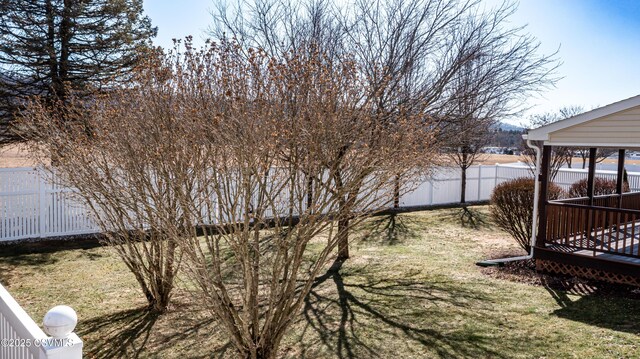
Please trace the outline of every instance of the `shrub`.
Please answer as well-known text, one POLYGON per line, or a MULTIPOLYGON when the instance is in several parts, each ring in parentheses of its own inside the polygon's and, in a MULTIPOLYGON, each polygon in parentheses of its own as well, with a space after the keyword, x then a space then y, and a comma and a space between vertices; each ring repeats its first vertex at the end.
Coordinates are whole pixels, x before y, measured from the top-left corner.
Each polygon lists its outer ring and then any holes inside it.
MULTIPOLYGON (((534 192, 534 180, 529 178, 517 178, 497 185, 491 197, 491 204, 490 209, 493 217, 497 225, 511 235, 525 251, 530 251, 530 239, 532 228, 532 224, 534 192)), ((561 188, 550 182, 548 192, 549 199, 557 199, 561 197, 563 192, 561 188)))
MULTIPOLYGON (((602 195, 615 194, 617 184, 615 180, 603 178, 596 177, 594 183, 594 195, 602 195)), ((587 179, 583 179, 572 184, 569 190, 568 194, 570 198, 584 197, 588 197, 587 190, 587 179)), ((624 183, 624 192, 628 192, 629 188, 628 183, 624 183)))

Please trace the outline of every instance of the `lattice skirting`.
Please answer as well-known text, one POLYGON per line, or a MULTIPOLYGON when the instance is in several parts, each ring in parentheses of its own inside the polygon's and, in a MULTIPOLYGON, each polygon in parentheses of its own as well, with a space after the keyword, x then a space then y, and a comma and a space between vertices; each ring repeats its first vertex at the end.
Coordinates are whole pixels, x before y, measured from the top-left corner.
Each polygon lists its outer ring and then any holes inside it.
POLYGON ((621 284, 640 286, 640 278, 630 275, 621 274, 572 265, 546 260, 536 259, 536 269, 539 271, 573 276, 621 284))

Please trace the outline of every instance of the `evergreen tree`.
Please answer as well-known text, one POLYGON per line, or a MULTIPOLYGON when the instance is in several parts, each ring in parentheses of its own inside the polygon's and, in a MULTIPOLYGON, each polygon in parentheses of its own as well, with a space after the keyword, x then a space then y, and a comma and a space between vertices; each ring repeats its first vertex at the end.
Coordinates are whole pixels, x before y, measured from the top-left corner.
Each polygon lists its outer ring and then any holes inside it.
POLYGON ((0 144, 18 141, 18 137, 11 131, 11 122, 26 98, 35 95, 41 96, 53 103, 59 100, 64 101, 70 89, 84 93, 97 90, 114 81, 125 81, 141 50, 151 46, 150 39, 156 35, 157 29, 151 26, 151 20, 143 14, 143 0, 0 0, 0 144))

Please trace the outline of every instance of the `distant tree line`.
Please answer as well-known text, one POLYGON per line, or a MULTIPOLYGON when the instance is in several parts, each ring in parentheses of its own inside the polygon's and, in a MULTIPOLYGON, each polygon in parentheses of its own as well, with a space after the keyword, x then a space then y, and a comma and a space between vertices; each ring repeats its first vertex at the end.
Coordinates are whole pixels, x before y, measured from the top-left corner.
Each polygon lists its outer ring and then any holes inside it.
POLYGON ((490 146, 505 148, 513 148, 521 151, 524 150, 524 144, 522 140, 522 135, 526 132, 523 130, 507 130, 497 129, 492 132, 492 140, 490 146))

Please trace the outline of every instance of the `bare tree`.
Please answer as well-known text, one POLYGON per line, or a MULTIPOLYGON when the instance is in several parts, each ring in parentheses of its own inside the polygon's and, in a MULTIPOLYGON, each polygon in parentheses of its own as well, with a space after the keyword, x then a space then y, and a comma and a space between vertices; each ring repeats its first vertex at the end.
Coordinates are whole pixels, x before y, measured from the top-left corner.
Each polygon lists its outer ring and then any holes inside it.
POLYGON ((345 233, 375 211, 388 208, 391 200, 392 178, 397 173, 409 174, 416 171, 416 164, 410 156, 420 149, 422 136, 416 136, 424 119, 419 117, 407 117, 395 128, 387 127, 364 95, 368 89, 356 65, 348 62, 334 64, 325 55, 307 56, 315 50, 302 50, 286 57, 275 66, 264 57, 253 57, 230 72, 237 74, 233 81, 240 86, 219 89, 222 93, 231 92, 232 103, 225 106, 220 119, 207 133, 215 133, 223 152, 211 156, 226 158, 228 165, 217 161, 213 177, 219 211, 235 226, 206 232, 206 245, 193 244, 190 248, 204 248, 188 252, 190 273, 204 292, 209 307, 221 319, 243 357, 258 358, 273 358, 288 325, 303 304, 316 276, 326 269, 345 233), (260 93, 248 91, 253 83, 263 84, 260 93), (312 191, 308 192, 307 176, 313 176, 312 191), (321 246, 315 252, 308 247, 315 242, 321 246), (247 133, 234 130, 239 127, 252 129, 247 133), (273 227, 268 230, 262 229, 270 221, 273 227), (259 109, 254 106, 255 100, 262 104, 259 109), (270 114, 280 114, 281 118, 272 118, 270 114), (250 70, 266 68, 271 71, 250 70))
POLYGON ((32 101, 19 126, 22 135, 30 140, 31 151, 48 171, 57 184, 79 190, 75 195, 89 207, 94 218, 103 230, 106 242, 112 246, 136 278, 148 302, 150 310, 164 312, 169 304, 176 274, 180 266, 181 256, 178 244, 190 227, 179 207, 180 194, 186 189, 194 187, 190 166, 198 152, 189 149, 191 139, 183 135, 188 124, 186 107, 181 101, 179 88, 170 86, 172 68, 156 56, 149 56, 138 70, 131 87, 112 90, 87 102, 71 94, 65 103, 52 108, 65 108, 64 117, 49 106, 46 98, 32 101), (48 160, 54 152, 57 160, 53 168, 48 160))
MULTIPOLYGON (((483 84, 465 97, 476 96, 476 106, 489 100, 492 104, 483 104, 485 112, 513 110, 518 99, 550 79, 549 75, 556 66, 552 56, 537 56, 538 46, 530 36, 520 35, 522 28, 504 29, 506 20, 516 8, 507 3, 491 11, 481 11, 478 1, 437 0, 387 1, 389 2, 359 0, 346 4, 329 1, 313 1, 301 2, 266 0, 247 0, 230 5, 224 1, 217 2, 213 14, 215 19, 211 34, 218 38, 234 37, 243 43, 262 48, 274 56, 280 56, 306 42, 313 42, 337 63, 348 50, 361 68, 371 93, 365 95, 375 106, 380 118, 391 125, 407 114, 428 114, 431 118, 429 125, 437 129, 438 139, 444 143, 442 127, 452 109, 452 98, 462 102, 462 94, 451 95, 452 84, 469 61, 482 58, 474 67, 483 69, 486 78, 475 78, 483 84)), ((394 206, 399 205, 402 176, 398 174, 395 179, 394 206)), ((344 232, 344 237, 340 255, 348 257, 348 233, 344 232)), ((477 111, 470 116, 478 118, 485 115, 477 111)))
POLYGON ((492 120, 466 116, 455 119, 455 125, 449 126, 448 130, 452 131, 456 128, 460 130, 453 137, 453 133, 449 143, 450 147, 445 150, 446 154, 461 171, 461 188, 460 203, 465 204, 466 200, 467 176, 467 170, 485 155, 482 151, 483 147, 487 146, 492 140, 492 120))
POLYGON ((524 109, 524 99, 553 85, 557 79, 553 76, 553 71, 557 65, 552 55, 537 55, 539 44, 531 36, 521 33, 521 28, 505 28, 501 26, 516 9, 514 4, 505 3, 487 14, 472 17, 456 38, 459 43, 461 53, 467 49, 471 49, 469 58, 455 74, 446 91, 449 95, 448 106, 444 120, 442 133, 450 159, 461 169, 461 203, 466 203, 466 170, 482 155, 481 149, 490 143, 492 138, 492 130, 500 121, 521 113, 524 109))
MULTIPOLYGON (((589 148, 574 148, 573 151, 573 157, 578 157, 582 160, 581 167, 583 169, 585 169, 587 164, 590 153, 589 148)), ((605 149, 603 148, 598 148, 596 154, 596 163, 600 163, 610 156, 616 152, 616 150, 605 149)), ((570 168, 573 166, 570 159, 566 165, 570 168)))
POLYGON ((111 242, 142 284, 154 297, 173 283, 173 276, 180 262, 204 306, 217 318, 242 358, 275 358, 280 341, 300 309, 316 277, 331 264, 343 233, 390 204, 394 178, 398 173, 414 179, 421 170, 416 158, 430 159, 436 156, 431 136, 424 129, 430 118, 423 114, 407 115, 390 127, 366 94, 372 91, 354 60, 335 63, 314 46, 278 58, 228 42, 204 50, 193 50, 187 42, 186 53, 152 59, 139 68, 135 83, 88 102, 78 102, 66 109, 76 117, 65 132, 47 124, 56 118, 37 101, 26 115, 23 131, 30 133, 44 159, 51 148, 65 148, 57 169, 61 182, 75 186, 106 231, 111 242))

